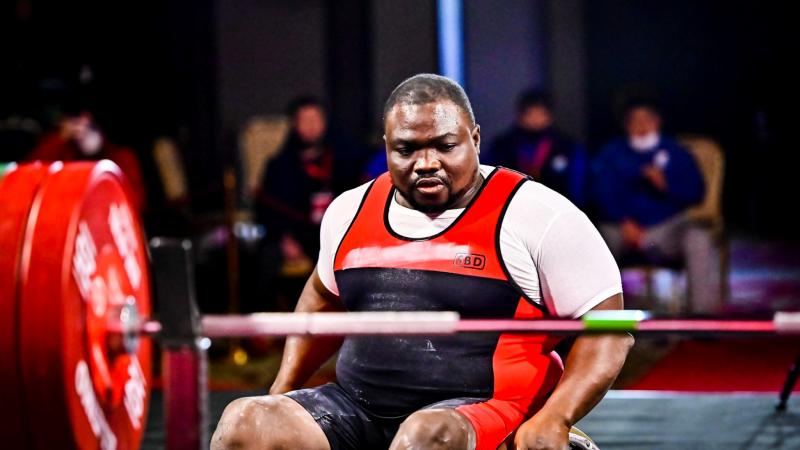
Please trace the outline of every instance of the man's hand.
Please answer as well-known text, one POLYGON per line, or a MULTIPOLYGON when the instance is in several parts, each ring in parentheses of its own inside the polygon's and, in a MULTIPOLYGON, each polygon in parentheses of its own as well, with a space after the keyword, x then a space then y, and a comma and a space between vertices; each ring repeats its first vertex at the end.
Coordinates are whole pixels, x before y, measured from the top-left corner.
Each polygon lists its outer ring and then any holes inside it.
POLYGON ((63 119, 60 124, 60 136, 63 141, 78 140, 82 139, 89 131, 92 126, 92 119, 85 114, 81 114, 80 116, 67 118, 63 119))
POLYGON ((310 258, 306 255, 302 245, 299 241, 289 234, 284 234, 280 241, 280 248, 283 258, 283 263, 281 267, 281 275, 291 277, 301 276, 311 271, 313 267, 313 263, 310 258))
POLYGON ((644 228, 634 221, 630 219, 624 219, 621 224, 621 234, 623 242, 625 245, 634 249, 639 250, 642 248, 645 233, 644 228))
POLYGON ((288 261, 294 261, 302 259, 308 259, 304 251, 302 244, 290 234, 285 234, 281 237, 280 244, 280 248, 283 258, 288 261))
POLYGON ((663 171, 654 165, 645 165, 642 170, 642 174, 655 188, 661 192, 666 192, 668 187, 666 177, 663 171))
MULTIPOLYGON (((576 339, 565 362, 564 372, 558 384, 541 409, 518 429, 514 444, 514 449, 549 449, 566 450, 568 446, 570 428, 589 412, 604 396, 621 370, 627 354, 633 343, 633 337, 628 334, 615 334, 584 334, 576 339)), ((591 310, 623 310, 623 298, 620 292, 608 298, 596 306, 591 310)))
POLYGON ((514 441, 514 450, 568 450, 569 446, 569 432, 571 427, 562 419, 555 417, 538 414, 522 424, 518 429, 514 441))

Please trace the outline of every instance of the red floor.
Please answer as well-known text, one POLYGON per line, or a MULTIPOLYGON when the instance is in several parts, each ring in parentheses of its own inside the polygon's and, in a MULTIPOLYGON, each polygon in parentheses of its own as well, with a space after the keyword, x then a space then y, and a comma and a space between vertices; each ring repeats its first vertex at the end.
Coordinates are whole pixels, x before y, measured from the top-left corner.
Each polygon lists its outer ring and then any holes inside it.
MULTIPOLYGON (((800 354, 800 338, 749 338, 747 339, 727 339, 681 342, 665 357, 654 366, 646 375, 629 387, 631 389, 654 390, 722 392, 741 391, 749 391, 780 392, 790 366, 800 354)), ((793 389, 800 392, 800 382, 793 389)))

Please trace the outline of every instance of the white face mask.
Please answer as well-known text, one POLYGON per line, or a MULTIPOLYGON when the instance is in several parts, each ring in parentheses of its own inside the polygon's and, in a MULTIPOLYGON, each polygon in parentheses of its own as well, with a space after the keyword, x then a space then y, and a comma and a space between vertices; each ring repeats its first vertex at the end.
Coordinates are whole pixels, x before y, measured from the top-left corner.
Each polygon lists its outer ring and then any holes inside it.
POLYGON ((78 146, 83 154, 87 156, 93 156, 99 152, 103 143, 103 138, 100 132, 96 130, 88 130, 82 137, 77 140, 78 146))
POLYGON ((660 140, 660 136, 658 132, 652 132, 642 136, 638 136, 630 137, 628 141, 630 146, 635 150, 641 152, 645 152, 654 149, 660 140))

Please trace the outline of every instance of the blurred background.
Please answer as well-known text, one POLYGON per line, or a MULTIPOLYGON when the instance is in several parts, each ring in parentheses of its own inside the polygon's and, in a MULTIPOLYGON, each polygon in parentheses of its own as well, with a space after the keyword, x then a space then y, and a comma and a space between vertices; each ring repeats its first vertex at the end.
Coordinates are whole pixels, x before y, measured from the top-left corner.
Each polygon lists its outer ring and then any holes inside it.
MULTIPOLYGON (((402 0, 296 0, 289 2, 264 0, 135 2, 11 0, 3 3, 0 20, 0 161, 111 158, 127 173, 149 236, 184 236, 194 240, 200 305, 203 312, 244 312, 292 309, 297 293, 316 260, 318 220, 332 197, 385 171, 382 140, 382 104, 399 81, 419 72, 441 73, 461 82, 469 96, 482 131, 482 161, 524 170, 572 199, 600 225, 621 219, 604 210, 602 192, 614 161, 613 145, 634 147, 636 116, 660 138, 674 138, 675 155, 655 142, 653 166, 674 186, 695 178, 702 186, 669 213, 684 214, 709 246, 699 284, 711 288, 711 305, 693 306, 686 275, 692 247, 680 239, 671 245, 689 250, 663 258, 618 256, 630 304, 674 316, 765 316, 776 310, 798 309, 800 288, 799 216, 796 212, 798 70, 793 60, 800 52, 796 13, 787 2, 564 0, 402 0), (689 154, 687 173, 669 173, 669 163, 689 154)), ((280 342, 248 342, 240 364, 253 354, 273 355, 280 342)), ((260 386, 268 382, 271 370, 259 365, 246 380, 260 386)), ((779 379, 784 368, 780 353, 773 362, 779 379)), ((647 231, 644 219, 634 230, 647 231)))

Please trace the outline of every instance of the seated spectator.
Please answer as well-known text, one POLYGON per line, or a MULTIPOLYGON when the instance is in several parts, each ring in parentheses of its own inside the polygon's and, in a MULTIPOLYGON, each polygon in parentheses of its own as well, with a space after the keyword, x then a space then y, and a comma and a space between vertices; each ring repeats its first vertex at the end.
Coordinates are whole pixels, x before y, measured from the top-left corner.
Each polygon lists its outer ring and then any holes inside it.
MULTIPOLYGON (((288 112, 291 128, 286 140, 282 145, 274 159, 269 162, 255 196, 255 213, 257 222, 266 225, 265 279, 274 276, 286 280, 297 279, 296 286, 291 282, 285 293, 285 300, 291 302, 295 301, 304 282, 311 270, 319 252, 319 229, 323 214, 334 197, 345 190, 356 186, 359 165, 352 163, 352 149, 340 139, 333 138, 329 132, 326 112, 321 102, 313 98, 299 98, 292 102, 288 112)), ((278 298, 279 308, 285 309, 288 305, 281 305, 282 300, 278 298)))
POLYGON ((525 173, 568 198, 577 206, 581 208, 585 206, 585 189, 587 173, 587 156, 584 148, 565 136, 554 127, 551 102, 545 93, 535 90, 522 92, 517 102, 516 113, 516 122, 504 133, 495 139, 486 155, 487 163, 515 169, 525 173))
POLYGON ((614 255, 624 264, 629 261, 639 261, 649 264, 663 264, 682 260, 687 268, 690 307, 693 313, 709 314, 718 312, 719 305, 718 290, 704 281, 712 272, 714 246, 709 232, 693 224, 685 214, 689 207, 700 202, 704 194, 703 180, 693 156, 673 139, 662 134, 661 114, 654 102, 635 100, 626 107, 624 117, 625 137, 613 140, 602 148, 593 164, 592 190, 600 221, 599 229, 614 255))
POLYGON ((85 108, 81 108, 77 110, 65 112, 57 129, 45 134, 34 149, 28 155, 27 160, 58 161, 75 161, 108 159, 116 163, 125 175, 132 191, 134 205, 140 213, 144 211, 146 202, 146 192, 138 157, 132 149, 112 143, 107 138, 98 125, 92 113, 85 108))

